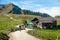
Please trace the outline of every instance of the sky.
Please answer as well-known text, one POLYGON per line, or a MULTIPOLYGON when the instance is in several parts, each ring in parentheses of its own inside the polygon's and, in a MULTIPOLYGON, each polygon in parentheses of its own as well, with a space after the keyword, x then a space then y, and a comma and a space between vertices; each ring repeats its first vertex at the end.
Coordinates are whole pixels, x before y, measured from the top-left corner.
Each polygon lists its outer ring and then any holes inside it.
POLYGON ((60 16, 60 0, 0 0, 0 4, 5 4, 12 3, 18 6, 23 9, 31 10, 37 12, 46 13, 54 17, 55 16, 57 15, 60 16))

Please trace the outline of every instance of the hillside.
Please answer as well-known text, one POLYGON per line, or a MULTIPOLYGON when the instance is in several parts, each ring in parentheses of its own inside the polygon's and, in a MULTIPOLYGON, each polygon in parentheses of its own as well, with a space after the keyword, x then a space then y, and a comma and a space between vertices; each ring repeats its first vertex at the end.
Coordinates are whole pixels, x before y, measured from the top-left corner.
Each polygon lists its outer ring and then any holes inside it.
MULTIPOLYGON (((14 27, 15 29, 15 26, 19 25, 20 23, 20 25, 23 24, 23 20, 31 21, 33 18, 40 17, 40 16, 27 15, 20 14, 22 15, 14 14, 0 14, 0 30, 9 30, 14 27)), ((58 19, 59 18, 55 18, 57 21, 58 26, 60 23, 60 18, 58 19)))
POLYGON ((25 20, 29 21, 36 17, 40 17, 38 16, 28 15, 24 15, 12 14, 0 14, 0 30, 10 30, 12 28, 16 28, 14 27, 20 24, 23 24, 23 20, 25 20))
POLYGON ((0 13, 7 14, 5 13, 10 14, 19 14, 32 15, 44 17, 49 17, 51 16, 45 13, 35 12, 28 10, 24 9, 26 10, 23 10, 19 7, 11 3, 12 4, 0 5, 0 13))
POLYGON ((6 13, 4 14, 8 13, 17 14, 15 13, 20 14, 21 13, 21 9, 17 6, 13 4, 8 4, 6 5, 0 5, 0 13, 6 13))

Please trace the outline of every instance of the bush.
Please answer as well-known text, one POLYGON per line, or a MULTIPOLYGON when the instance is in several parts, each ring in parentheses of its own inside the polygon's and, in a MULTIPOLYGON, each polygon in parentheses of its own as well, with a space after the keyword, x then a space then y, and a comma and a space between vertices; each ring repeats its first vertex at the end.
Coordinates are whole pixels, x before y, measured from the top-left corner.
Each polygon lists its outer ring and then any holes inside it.
POLYGON ((2 32, 0 32, 0 40, 8 40, 10 38, 7 36, 8 35, 2 32))
POLYGON ((60 30, 60 25, 58 25, 57 28, 58 29, 60 30))

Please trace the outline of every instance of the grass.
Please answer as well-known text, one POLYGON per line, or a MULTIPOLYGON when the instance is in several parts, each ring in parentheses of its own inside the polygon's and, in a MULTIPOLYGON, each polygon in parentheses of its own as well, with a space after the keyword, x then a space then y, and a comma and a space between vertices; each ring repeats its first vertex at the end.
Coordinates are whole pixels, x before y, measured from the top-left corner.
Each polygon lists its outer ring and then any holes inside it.
MULTIPOLYGON (((0 14, 0 30, 10 30, 11 28, 15 28, 16 25, 23 24, 23 20, 31 21, 33 18, 38 17, 40 16, 27 15, 25 15, 19 14, 21 15, 15 14, 0 14), (10 19, 11 16, 13 19, 10 19), (7 17, 7 15, 8 15, 8 16, 7 17)), ((60 19, 56 19, 59 20, 57 22, 59 26, 60 23, 60 19)))
POLYGON ((60 20, 58 20, 57 23, 57 25, 60 25, 60 20))
POLYGON ((57 21, 57 25, 60 25, 60 18, 55 18, 57 21))
POLYGON ((60 30, 36 30, 33 34, 33 31, 28 31, 28 33, 38 38, 42 38, 44 40, 48 40, 50 37, 50 40, 56 40, 58 34, 58 39, 60 40, 60 30))
POLYGON ((0 14, 0 32, 2 30, 9 31, 12 27, 13 29, 18 25, 23 24, 23 20, 25 20, 29 21, 33 19, 35 17, 39 17, 37 16, 28 15, 24 15, 12 14, 0 14), (13 19, 10 19, 11 16, 13 19), (8 16, 7 17, 7 15, 8 15, 8 16), (16 20, 16 21, 15 22, 15 20, 16 20))

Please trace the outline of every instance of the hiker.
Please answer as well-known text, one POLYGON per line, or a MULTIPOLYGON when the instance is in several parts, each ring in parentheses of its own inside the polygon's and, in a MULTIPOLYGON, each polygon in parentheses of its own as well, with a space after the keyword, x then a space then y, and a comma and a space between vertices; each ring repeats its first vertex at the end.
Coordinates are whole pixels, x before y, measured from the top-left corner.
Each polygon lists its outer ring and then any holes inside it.
POLYGON ((19 26, 19 30, 21 31, 21 26, 19 26))

